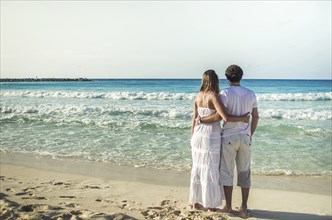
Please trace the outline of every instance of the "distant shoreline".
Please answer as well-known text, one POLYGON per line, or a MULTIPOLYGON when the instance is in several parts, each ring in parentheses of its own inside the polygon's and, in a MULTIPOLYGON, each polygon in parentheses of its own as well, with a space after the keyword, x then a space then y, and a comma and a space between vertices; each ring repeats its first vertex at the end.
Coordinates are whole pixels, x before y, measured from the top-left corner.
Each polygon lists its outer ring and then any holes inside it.
POLYGON ((83 78, 0 78, 0 82, 70 82, 79 81, 77 82, 86 81, 92 81, 91 79, 83 78))

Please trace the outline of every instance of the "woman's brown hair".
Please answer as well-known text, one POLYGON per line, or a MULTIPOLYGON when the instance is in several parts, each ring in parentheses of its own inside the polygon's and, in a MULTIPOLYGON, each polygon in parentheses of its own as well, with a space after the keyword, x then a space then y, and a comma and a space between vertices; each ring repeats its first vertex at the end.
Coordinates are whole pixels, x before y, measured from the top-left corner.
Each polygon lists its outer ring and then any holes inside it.
POLYGON ((202 83, 200 89, 200 91, 204 92, 211 91, 216 93, 219 94, 219 81, 218 76, 215 72, 214 70, 208 70, 204 72, 202 79, 202 83))

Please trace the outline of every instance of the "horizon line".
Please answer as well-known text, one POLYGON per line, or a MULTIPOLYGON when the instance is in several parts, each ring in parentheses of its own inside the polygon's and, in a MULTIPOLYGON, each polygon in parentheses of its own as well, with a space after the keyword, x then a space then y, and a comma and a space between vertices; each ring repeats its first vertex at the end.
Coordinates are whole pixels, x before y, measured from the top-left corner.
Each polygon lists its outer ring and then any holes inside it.
MULTIPOLYGON (((118 77, 106 78, 97 78, 79 77, 0 77, 0 80, 7 79, 17 79, 21 80, 26 79, 79 79, 98 80, 201 80, 201 78, 155 78, 157 77, 152 78, 148 78, 144 77, 140 78, 125 78, 127 77, 122 78, 118 77)), ((332 78, 328 79, 329 78, 320 78, 316 79, 306 78, 267 78, 244 78, 241 80, 330 80, 331 82, 332 78)), ((224 78, 218 78, 222 80, 227 80, 224 78)))

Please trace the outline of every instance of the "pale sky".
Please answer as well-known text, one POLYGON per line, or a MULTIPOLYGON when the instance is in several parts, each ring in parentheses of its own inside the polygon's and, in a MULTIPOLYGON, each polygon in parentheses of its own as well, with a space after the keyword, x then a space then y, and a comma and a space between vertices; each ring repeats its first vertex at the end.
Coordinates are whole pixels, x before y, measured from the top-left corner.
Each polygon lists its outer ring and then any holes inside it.
POLYGON ((224 79, 224 69, 231 64, 238 64, 244 69, 244 78, 259 79, 331 79, 331 1, 157 1, 1 1, 1 77, 68 77, 107 78, 199 78, 206 69, 213 69, 224 79))

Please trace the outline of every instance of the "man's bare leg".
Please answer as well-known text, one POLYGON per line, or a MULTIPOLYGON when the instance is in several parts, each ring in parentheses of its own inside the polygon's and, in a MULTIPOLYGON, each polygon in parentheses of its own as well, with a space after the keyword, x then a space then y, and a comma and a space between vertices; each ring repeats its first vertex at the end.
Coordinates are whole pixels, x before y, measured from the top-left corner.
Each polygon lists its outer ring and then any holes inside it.
POLYGON ((225 212, 229 213, 232 212, 232 196, 233 186, 224 186, 224 190, 226 202, 226 206, 224 207, 222 211, 225 212))
POLYGON ((249 192, 250 188, 243 188, 242 186, 241 191, 242 195, 242 199, 241 210, 245 212, 247 212, 247 203, 249 195, 249 192))
POLYGON ((240 209, 239 207, 240 214, 242 218, 246 218, 250 217, 250 215, 247 208, 247 204, 249 193, 250 188, 241 188, 242 198, 242 203, 240 209))

